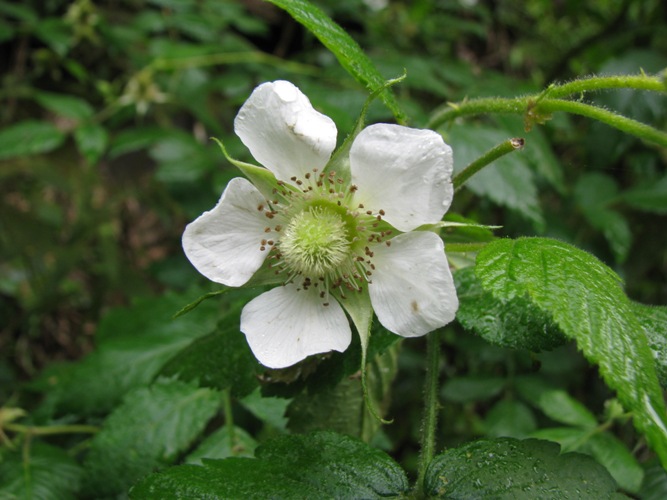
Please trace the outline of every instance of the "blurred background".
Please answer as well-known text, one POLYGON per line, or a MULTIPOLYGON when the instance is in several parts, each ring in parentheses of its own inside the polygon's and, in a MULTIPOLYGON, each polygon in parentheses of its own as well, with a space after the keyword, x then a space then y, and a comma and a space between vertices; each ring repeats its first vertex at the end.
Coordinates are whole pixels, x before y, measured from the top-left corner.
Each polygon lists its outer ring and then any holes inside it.
MULTIPOLYGON (((297 84, 319 110, 335 119, 341 140, 352 127, 368 94, 313 35, 272 4, 259 1, 191 0, 0 0, 0 401, 53 362, 79 359, 94 348, 97 324, 108 311, 137 299, 193 289, 217 289, 196 273, 181 252, 180 237, 185 224, 214 205, 228 180, 238 175, 209 137, 222 138, 233 157, 251 160, 232 130, 236 111, 258 83, 283 78, 297 84)), ((667 67, 667 3, 661 0, 415 0, 323 0, 315 2, 356 40, 388 79, 407 71, 407 78, 394 89, 412 127, 424 126, 436 107, 478 96, 515 96, 539 91, 549 84, 591 74, 654 73, 667 67)), ((485 224, 501 225, 498 236, 543 235, 558 238, 591 251, 625 278, 628 296, 644 303, 667 304, 667 151, 588 120, 559 115, 527 133, 521 116, 471 117, 439 130, 453 147, 458 169, 509 136, 525 136, 528 146, 477 177, 458 196, 451 211, 485 224)), ((488 380, 516 369, 515 355, 463 333, 446 338, 449 376, 455 377, 459 370, 482 376, 481 392, 446 384, 443 397, 460 405, 447 418, 454 436, 480 434, 479 402, 498 395, 504 385, 488 380)), ((667 123, 666 96, 628 91, 610 91, 591 97, 597 103, 664 130, 667 123)), ((417 340, 401 353, 393 413, 421 411, 422 346, 417 340)), ((571 347, 538 361, 599 403, 609 395, 603 387, 590 392, 590 383, 565 376, 586 377, 585 362, 571 347)), ((419 417, 406 415, 413 427, 394 426, 385 445, 409 461, 417 455, 400 447, 415 442, 419 417)), ((390 112, 376 101, 369 112, 368 122, 393 120, 390 112)))

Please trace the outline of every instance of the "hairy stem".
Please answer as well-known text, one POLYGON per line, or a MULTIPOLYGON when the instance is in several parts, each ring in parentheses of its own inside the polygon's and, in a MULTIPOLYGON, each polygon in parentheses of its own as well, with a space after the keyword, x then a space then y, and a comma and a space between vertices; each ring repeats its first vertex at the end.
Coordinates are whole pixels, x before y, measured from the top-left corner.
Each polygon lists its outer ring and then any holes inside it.
POLYGON ((522 149, 525 143, 524 139, 520 138, 513 138, 505 141, 496 146, 479 158, 471 163, 456 175, 452 181, 455 191, 461 188, 464 183, 471 177, 496 160, 507 154, 517 150, 522 149))
POLYGON ((598 120, 620 130, 652 143, 667 147, 667 134, 650 126, 602 108, 578 101, 567 100, 562 98, 574 95, 578 97, 587 92, 609 89, 629 89, 667 93, 667 75, 652 76, 642 75, 625 75, 585 78, 562 84, 554 84, 538 94, 513 98, 483 98, 468 100, 454 104, 435 112, 425 127, 433 129, 462 116, 496 113, 504 113, 525 115, 527 128, 534 123, 540 123, 549 118, 549 114, 558 111, 576 114, 598 120))
POLYGON ((418 470, 417 489, 423 493, 424 486, 423 484, 426 470, 435 455, 436 437, 437 419, 439 407, 438 396, 439 365, 440 357, 440 353, 439 330, 436 330, 427 335, 427 364, 425 384, 425 406, 423 423, 421 431, 421 449, 418 470))

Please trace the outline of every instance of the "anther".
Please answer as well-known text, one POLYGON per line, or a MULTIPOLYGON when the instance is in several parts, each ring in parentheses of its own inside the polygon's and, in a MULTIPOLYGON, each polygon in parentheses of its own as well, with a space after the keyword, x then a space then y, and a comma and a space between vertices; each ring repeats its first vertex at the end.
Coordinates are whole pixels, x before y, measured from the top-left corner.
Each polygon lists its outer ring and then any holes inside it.
POLYGON ((263 204, 259 204, 257 207, 258 212, 259 211, 263 211, 264 210, 264 206, 263 204))
POLYGON ((380 209, 379 212, 380 215, 383 216, 385 215, 385 211, 382 209, 380 209))

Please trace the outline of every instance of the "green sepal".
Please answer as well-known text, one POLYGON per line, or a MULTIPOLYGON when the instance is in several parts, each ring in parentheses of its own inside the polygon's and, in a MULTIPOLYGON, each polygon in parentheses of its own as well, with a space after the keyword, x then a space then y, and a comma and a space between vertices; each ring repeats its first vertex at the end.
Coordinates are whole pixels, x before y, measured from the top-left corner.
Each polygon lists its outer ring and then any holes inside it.
POLYGON ((210 138, 217 143, 226 159, 240 170, 245 175, 267 200, 284 197, 280 193, 286 189, 294 190, 295 188, 287 184, 281 183, 280 184, 272 172, 265 168, 254 165, 234 159, 228 153, 222 141, 216 138, 210 138))
POLYGON ((385 424, 391 423, 393 420, 388 421, 383 419, 374 406, 368 392, 367 379, 367 358, 368 346, 370 341, 373 312, 367 287, 365 287, 361 293, 350 293, 345 300, 341 300, 340 302, 352 320, 359 334, 361 346, 361 380, 364 400, 368 410, 374 418, 385 424))
POLYGON ((347 184, 351 184, 351 174, 349 156, 350 149, 355 139, 365 126, 365 119, 369 108, 373 101, 387 89, 396 84, 402 81, 408 76, 405 72, 399 77, 388 80, 379 88, 370 94, 363 105, 362 109, 353 129, 347 136, 342 144, 332 155, 324 170, 325 173, 332 171, 336 171, 336 177, 341 178, 347 184))
POLYGON ((199 297, 195 300, 182 308, 172 316, 172 319, 175 319, 190 312, 198 306, 203 302, 208 299, 228 292, 231 288, 225 288, 207 293, 199 297))

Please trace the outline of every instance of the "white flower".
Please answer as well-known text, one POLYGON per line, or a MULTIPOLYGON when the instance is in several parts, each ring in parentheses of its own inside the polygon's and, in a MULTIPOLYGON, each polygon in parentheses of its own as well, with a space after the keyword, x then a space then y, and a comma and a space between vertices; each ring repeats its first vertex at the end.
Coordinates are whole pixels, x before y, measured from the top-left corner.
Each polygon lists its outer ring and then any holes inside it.
POLYGON ((240 110, 235 120, 235 131, 257 161, 275 176, 272 192, 239 177, 229 182, 218 204, 186 227, 183 237, 184 252, 195 267, 210 280, 234 287, 246 284, 255 276, 271 276, 278 286, 250 301, 241 312, 241 327, 257 360, 269 368, 285 368, 312 354, 346 350, 351 340, 351 330, 345 311, 351 298, 367 296, 382 326, 404 337, 421 336, 452 321, 459 304, 441 238, 433 232, 417 230, 421 225, 438 223, 452 202, 452 151, 437 132, 381 123, 367 127, 357 135, 350 149, 345 171, 334 172, 328 163, 336 144, 337 130, 332 120, 315 110, 305 95, 289 82, 279 81, 259 85, 240 110))

